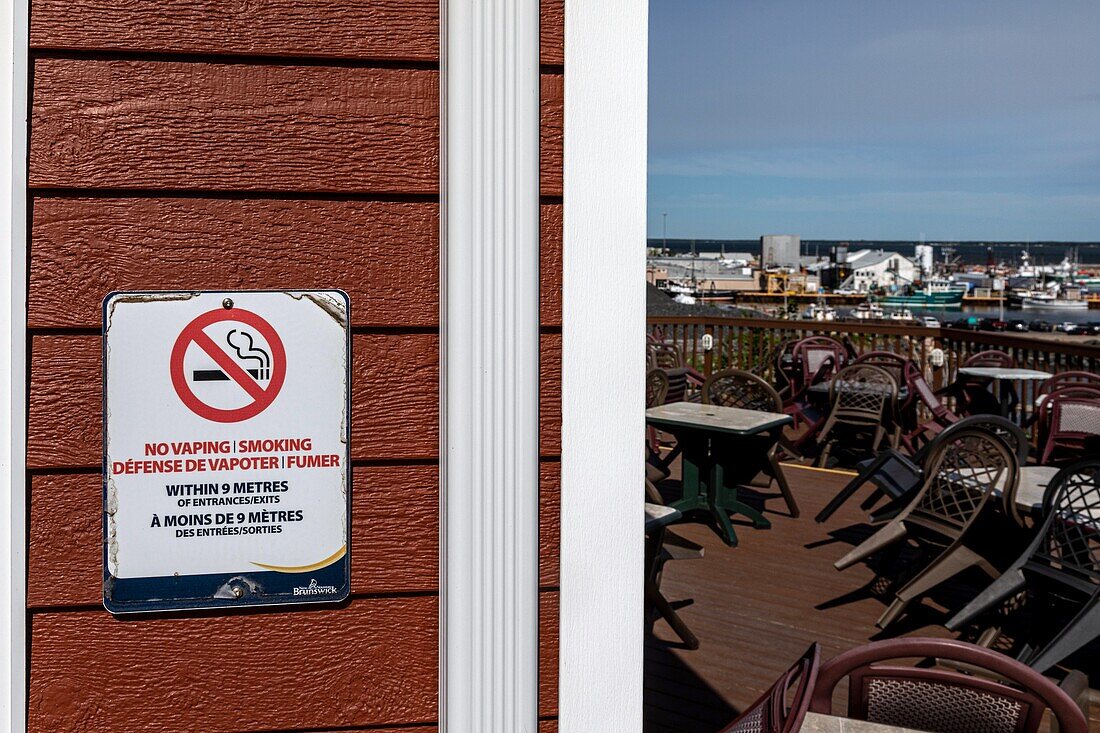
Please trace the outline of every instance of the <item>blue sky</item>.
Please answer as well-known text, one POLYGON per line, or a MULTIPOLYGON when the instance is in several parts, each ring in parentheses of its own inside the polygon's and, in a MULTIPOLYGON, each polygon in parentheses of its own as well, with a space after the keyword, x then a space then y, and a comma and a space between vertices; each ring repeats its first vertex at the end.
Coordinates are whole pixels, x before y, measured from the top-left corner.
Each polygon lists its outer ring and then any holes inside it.
POLYGON ((806 239, 917 239, 923 234, 928 240, 1100 240, 1100 3, 1096 0, 951 0, 651 0, 649 63, 649 235, 661 237, 663 212, 667 212, 668 237, 756 238, 765 233, 795 233, 806 239))

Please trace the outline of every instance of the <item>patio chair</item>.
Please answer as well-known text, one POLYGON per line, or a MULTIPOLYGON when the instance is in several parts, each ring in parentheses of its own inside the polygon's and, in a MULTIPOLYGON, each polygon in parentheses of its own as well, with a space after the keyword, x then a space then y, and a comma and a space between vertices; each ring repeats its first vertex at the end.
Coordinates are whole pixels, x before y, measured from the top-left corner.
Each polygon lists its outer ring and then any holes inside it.
MULTIPOLYGON (((1027 589, 1059 600, 1076 608, 1076 614, 1040 648, 1024 647, 1018 659, 1042 673, 1100 636, 1100 460, 1089 459, 1066 466, 1051 481, 1044 496, 1044 519, 1034 540, 1016 561, 995 581, 947 622, 947 629, 957 630, 982 614, 999 607, 1006 600, 1027 589)), ((1047 624, 1031 624, 1033 629, 1047 624)))
POLYGON ((647 353, 649 368, 654 369, 674 369, 684 366, 682 353, 679 348, 673 344, 661 343, 647 343, 647 353))
POLYGON ((899 354, 887 351, 869 351, 853 360, 852 364, 866 364, 879 367, 887 371, 893 377, 899 388, 899 395, 895 418, 903 431, 908 432, 916 427, 918 397, 915 391, 909 385, 914 375, 920 375, 920 368, 913 360, 899 354), (904 397, 902 393, 903 387, 905 391, 904 397))
MULTIPOLYGON (((690 649, 697 649, 699 645, 698 639, 660 591, 660 580, 664 565, 669 559, 676 559, 668 550, 665 543, 671 534, 667 530, 668 525, 680 518, 682 514, 677 510, 659 503, 647 502, 645 506, 645 570, 644 589, 645 609, 647 620, 655 614, 663 617, 684 644, 690 649)), ((703 557, 702 548, 696 545, 698 551, 695 557, 703 557)), ((651 487, 647 486, 647 496, 651 487)))
MULTIPOLYGON (((669 383, 668 377, 664 371, 658 368, 654 368, 647 371, 646 382, 646 409, 665 404, 669 383)), ((647 475, 652 467, 658 473, 653 475, 657 479, 667 477, 668 472, 659 451, 660 446, 657 429, 651 426, 646 427, 646 453, 647 475)))
MULTIPOLYGON (((714 373, 707 380, 702 389, 703 403, 759 411, 779 413, 783 412, 781 399, 775 389, 761 378, 749 372, 735 369, 730 369, 714 373)), ((800 511, 777 457, 778 444, 769 451, 763 472, 770 480, 775 482, 782 494, 792 516, 796 518, 800 515, 800 511)))
MULTIPOLYGON (((947 408, 939 398, 938 393, 934 391, 924 378, 919 372, 911 372, 907 377, 909 391, 919 403, 923 405, 932 416, 923 423, 918 423, 913 429, 901 435, 900 442, 911 454, 916 452, 921 444, 928 441, 948 427, 960 420, 959 416, 947 408)), ((914 404, 915 410, 919 406, 914 404)))
POLYGON ((876 624, 882 629, 897 619, 911 602, 962 571, 976 566, 995 579, 1012 558, 1014 543, 1022 524, 1015 506, 1018 464, 1016 456, 991 432, 971 429, 955 432, 941 443, 930 457, 925 480, 912 501, 900 514, 834 564, 839 571, 907 539, 915 541, 923 556, 933 558, 895 593, 895 598, 876 624), (998 514, 986 506, 999 490, 1004 513, 998 514))
POLYGON ((810 698, 816 687, 820 656, 820 646, 816 641, 764 694, 748 707, 720 733, 796 733, 800 730, 810 703, 810 698))
POLYGON ((1030 448, 1026 435, 1020 427, 1006 418, 990 415, 979 415, 963 419, 949 426, 911 456, 907 456, 893 447, 883 450, 875 457, 857 464, 860 471, 815 517, 816 522, 824 522, 864 484, 871 483, 876 488, 860 507, 867 510, 885 496, 892 500, 871 516, 874 523, 891 519, 906 507, 921 484, 928 457, 933 454, 944 440, 961 430, 984 429, 999 437, 1017 457, 1019 467, 1026 463, 1030 448))
POLYGON ((1042 724, 1045 711, 1050 710, 1062 733, 1088 733, 1087 719, 1071 697, 1053 682, 1027 666, 997 652, 956 640, 910 637, 873 642, 842 653, 821 666, 809 708, 815 713, 832 714, 832 696, 842 680, 848 679, 846 718, 934 733, 1036 733, 1042 724), (957 669, 898 664, 902 659, 938 659, 961 664, 982 674, 967 674, 957 669))
POLYGON ((1093 392, 1100 397, 1100 374, 1081 371, 1069 371, 1056 374, 1043 382, 1035 392, 1033 410, 1023 423, 1025 427, 1029 427, 1037 422, 1040 408, 1050 394, 1066 389, 1081 390, 1081 393, 1093 392))
POLYGON ((860 364, 845 367, 832 379, 829 392, 830 412, 816 439, 821 449, 816 465, 826 465, 833 444, 840 438, 869 433, 871 437, 869 447, 872 452, 877 450, 888 430, 891 417, 896 408, 897 394, 897 384, 888 372, 877 366, 860 364))
POLYGON ((1039 409, 1037 443, 1040 447, 1039 461, 1043 466, 1081 459, 1086 453, 1086 442, 1094 440, 1100 435, 1100 393, 1090 387, 1067 387, 1048 394, 1039 409))

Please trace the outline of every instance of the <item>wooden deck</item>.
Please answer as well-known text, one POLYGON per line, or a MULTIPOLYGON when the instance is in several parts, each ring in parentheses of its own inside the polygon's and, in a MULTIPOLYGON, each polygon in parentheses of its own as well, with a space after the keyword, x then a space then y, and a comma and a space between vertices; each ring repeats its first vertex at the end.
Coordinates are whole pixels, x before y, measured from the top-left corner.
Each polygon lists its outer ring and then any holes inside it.
MULTIPOLYGON (((825 524, 816 524, 812 518, 849 478, 846 474, 791 466, 787 475, 801 507, 801 518, 789 518, 781 498, 763 490, 750 501, 764 507, 774 526, 759 531, 744 523, 737 524, 740 546, 730 549, 698 515, 673 528, 676 533, 706 547, 704 559, 669 562, 665 568, 661 590, 679 611, 701 642, 698 651, 684 648, 662 619, 652 624, 645 651, 645 731, 713 733, 733 719, 738 711, 758 697, 813 640, 821 642, 825 659, 872 639, 898 635, 953 636, 942 627, 945 608, 958 607, 959 591, 968 584, 965 580, 917 606, 885 633, 873 626, 886 605, 883 599, 865 590, 875 575, 867 565, 860 564, 840 573, 831 564, 870 532, 858 507, 866 492, 860 492, 825 524)), ((1094 697, 1090 721, 1091 729, 1100 733, 1100 709, 1094 697)), ((671 483, 661 488, 674 498, 676 485, 671 483)), ((1093 687, 1097 688, 1097 670, 1089 670, 1093 687)), ((1091 667, 1100 667, 1093 656, 1091 667)))

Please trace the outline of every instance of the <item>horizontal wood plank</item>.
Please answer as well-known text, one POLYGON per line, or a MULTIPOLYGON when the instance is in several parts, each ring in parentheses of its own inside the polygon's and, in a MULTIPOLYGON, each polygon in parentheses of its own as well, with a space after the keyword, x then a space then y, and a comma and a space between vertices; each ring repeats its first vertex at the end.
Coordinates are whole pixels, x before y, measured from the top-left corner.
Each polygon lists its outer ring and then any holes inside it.
POLYGON ((564 94, 564 77, 559 74, 544 74, 541 79, 540 150, 540 190, 543 195, 562 195, 563 188, 564 94))
MULTIPOLYGON (((352 377, 353 381, 352 442, 354 459, 399 459, 432 458, 438 454, 438 338, 435 334, 353 335, 352 377)), ((28 440, 28 467, 37 468, 98 466, 101 462, 102 444, 101 348, 99 336, 34 336, 31 340, 31 375, 28 440)))
POLYGON ((540 320, 543 326, 560 326, 562 322, 562 281, 563 249, 563 207, 560 203, 541 206, 540 213, 540 320))
MULTIPOLYGON (((341 0, 268 0, 262 3, 226 2, 215 0, 175 0, 168 4, 152 0, 131 0, 123 4, 106 0, 31 0, 30 45, 34 50, 107 51, 150 53, 275 56, 400 61, 437 61, 439 52, 438 2, 434 0, 374 0, 352 3, 341 0)), ((541 63, 552 65, 564 64, 564 0, 543 0, 540 10, 541 63)))
POLYGON ((195 617, 116 620, 103 611, 35 614, 32 624, 28 730, 48 732, 80 730, 126 732, 224 731, 310 728, 434 721, 437 717, 437 598, 425 597, 357 600, 341 608, 195 617))
POLYGON ((102 319, 101 301, 109 292, 122 290, 343 289, 350 295, 353 326, 435 326, 438 322, 438 207, 435 203, 189 198, 80 198, 41 198, 34 200, 28 304, 28 327, 99 327, 102 319))
POLYGON ((35 49, 226 55, 293 56, 360 59, 437 61, 438 57, 438 2, 431 0, 370 0, 362 3, 343 0, 266 0, 258 3, 211 0, 174 0, 170 4, 151 0, 128 0, 125 4, 108 0, 31 0, 30 44, 35 49))
POLYGON ((555 456, 561 454, 561 427, 562 423, 561 394, 562 335, 558 334, 543 334, 540 341, 540 454, 546 456, 555 456))
MULTIPOLYGON (((314 193, 436 194, 439 174, 438 74, 435 70, 82 59, 39 59, 35 64, 28 180, 32 188, 249 191, 278 191, 314 193)), ((561 195, 563 87, 561 75, 549 74, 542 78, 541 178, 543 195, 561 195)))
POLYGON ((32 187, 434 193, 438 187, 438 73, 432 70, 63 59, 45 59, 35 62, 29 173, 32 187))
MULTIPOLYGON (((29 328, 99 328, 102 300, 108 293, 118 290, 340 288, 350 293, 353 326, 434 326, 438 324, 438 205, 431 203, 253 199, 48 197, 34 199, 28 303, 29 328)), ((545 326, 561 323, 561 204, 541 206, 541 321, 545 326)))
MULTIPOLYGON (((437 334, 354 334, 352 341, 352 459, 363 460, 434 459, 438 454, 438 418, 439 342, 437 334)), ((97 336, 71 335, 36 335, 31 338, 31 356, 27 459, 28 468, 40 469, 99 466, 102 459, 102 368, 101 339, 97 336)), ((560 392, 561 334, 550 334, 541 336, 540 447, 544 456, 560 454, 561 397, 560 392)))
MULTIPOLYGON (((74 730, 157 733, 185 730, 217 731, 346 728, 434 722, 437 718, 438 599, 434 595, 403 598, 358 599, 342 607, 220 615, 115 619, 103 611, 35 613, 32 618, 28 729, 37 733, 74 730)), ((540 593, 540 716, 551 717, 557 713, 557 593, 540 593)))
MULTIPOLYGON (((435 465, 353 467, 352 516, 352 593, 368 594, 437 591, 438 587, 438 474, 435 465)), ((99 473, 51 474, 32 475, 28 559, 28 607, 40 609, 62 606, 99 606, 102 595, 102 481, 99 473)), ((557 586, 560 536, 560 483, 558 463, 540 464, 540 586, 557 586)))

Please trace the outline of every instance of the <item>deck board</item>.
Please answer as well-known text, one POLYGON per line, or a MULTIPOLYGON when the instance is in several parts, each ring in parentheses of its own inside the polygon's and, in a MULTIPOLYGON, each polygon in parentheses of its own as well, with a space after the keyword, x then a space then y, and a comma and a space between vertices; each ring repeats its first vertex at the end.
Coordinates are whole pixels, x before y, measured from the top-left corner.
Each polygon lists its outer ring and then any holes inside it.
MULTIPOLYGON (((816 524, 812 518, 848 479, 847 475, 792 466, 787 475, 801 507, 800 519, 789 518, 781 498, 764 490, 749 502, 763 505, 774 526, 764 531, 736 523, 740 544, 735 548, 727 547, 699 514, 672 528, 677 534, 705 546, 705 558, 667 563, 662 580, 662 591, 674 606, 689 603, 678 611, 700 640, 699 650, 686 650, 662 619, 654 622, 645 647, 645 730, 649 733, 713 733, 732 720, 737 712, 755 700, 812 641, 820 641, 824 659, 873 639, 901 634, 953 638, 942 626, 945 610, 958 604, 967 579, 925 601, 884 634, 873 625, 885 606, 882 598, 870 596, 845 603, 845 597, 873 580, 874 572, 862 563, 838 573, 831 564, 870 532, 858 507, 865 494, 860 492, 825 524, 816 524), (817 608, 830 600, 830 608, 817 608)), ((1100 710, 1092 705, 1090 729, 1100 732, 1100 710)), ((666 482, 661 489, 672 499, 675 495, 675 482, 666 482)))

